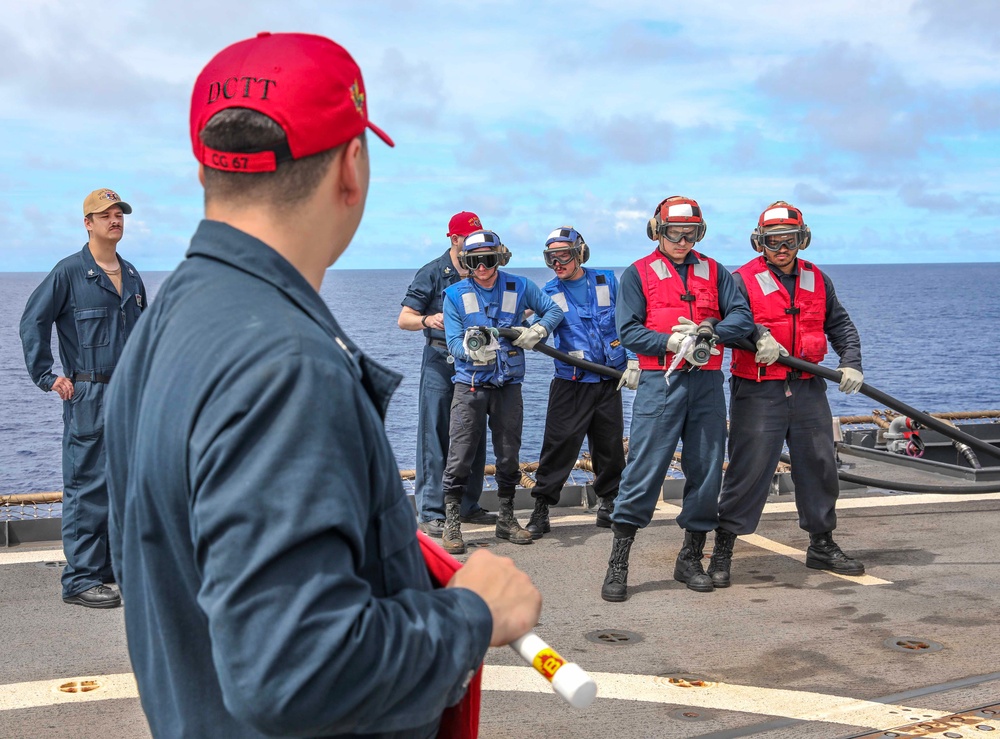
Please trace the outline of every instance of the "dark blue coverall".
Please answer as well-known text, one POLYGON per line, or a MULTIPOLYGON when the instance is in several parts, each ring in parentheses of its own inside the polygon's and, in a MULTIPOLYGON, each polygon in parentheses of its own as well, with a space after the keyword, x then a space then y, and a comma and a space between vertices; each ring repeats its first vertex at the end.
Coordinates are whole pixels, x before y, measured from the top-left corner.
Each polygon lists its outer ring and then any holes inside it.
MULTIPOLYGON (((731 377, 730 411, 729 466, 723 483, 719 507, 719 526, 739 536, 753 533, 757 528, 783 446, 787 442, 793 464, 791 472, 800 527, 810 533, 831 532, 837 528, 836 504, 839 497, 839 482, 830 406, 826 396, 827 381, 819 377, 801 378, 796 375, 785 381, 756 381, 736 376, 731 377)), ((836 295, 832 280, 825 272, 821 272, 825 284, 826 310, 823 329, 840 360, 839 366, 862 370, 861 340, 856 327, 836 295)), ((772 265, 767 267, 794 300, 799 265, 797 258, 794 267, 788 275, 772 265)), ((741 275, 734 273, 734 282, 745 296, 746 290, 741 275)), ((760 337, 756 330, 751 338, 755 341, 760 337)))
POLYGON ((291 264, 264 243, 224 223, 202 221, 185 259, 163 286, 123 354, 109 393, 107 434, 113 559, 124 601, 128 645, 144 709, 154 736, 250 739, 266 736, 323 736, 434 737, 444 708, 459 701, 488 648, 493 623, 487 604, 468 588, 433 589, 415 534, 416 524, 382 420, 400 376, 366 358, 343 332, 319 294, 291 264))
MULTIPOLYGON (((445 516, 442 479, 449 446, 450 410, 454 394, 453 365, 447 361, 449 356, 444 331, 429 328, 422 331, 425 341, 422 356, 418 404, 415 495, 418 516, 421 521, 443 520, 445 516)), ((453 265, 450 250, 421 268, 414 277, 401 304, 425 316, 443 312, 443 290, 462 279, 453 265)), ((479 503, 483 486, 483 474, 486 458, 486 436, 483 435, 473 461, 468 483, 461 504, 460 516, 474 515, 480 508, 479 503)))
MULTIPOLYGON (((726 415, 722 370, 693 370, 685 372, 676 372, 666 384, 664 371, 643 370, 633 405, 629 439, 628 463, 623 474, 611 522, 644 528, 652 519, 668 467, 679 440, 683 442, 682 467, 685 479, 681 512, 675 521, 683 529, 695 532, 713 531, 718 526, 718 497, 721 486, 726 437, 726 415)), ((633 263, 623 272, 616 307, 616 323, 623 346, 635 353, 654 356, 665 354, 669 334, 646 329, 647 303, 639 273, 633 263)), ((715 329, 721 343, 746 337, 754 328, 749 306, 726 269, 718 264, 717 277, 719 310, 723 317, 715 329)), ((674 265, 686 286, 688 270, 698 259, 690 252, 682 265, 674 265)))
POLYGON ((62 597, 70 597, 101 584, 114 581, 107 539, 108 506, 103 428, 105 390, 127 340, 147 302, 145 288, 136 268, 119 255, 122 280, 121 296, 91 254, 88 244, 81 251, 60 261, 29 297, 19 326, 26 366, 33 382, 44 391, 50 391, 58 375, 54 373, 50 334, 55 323, 63 373, 74 382, 74 396, 64 403, 62 537, 67 564, 62 573, 62 597))

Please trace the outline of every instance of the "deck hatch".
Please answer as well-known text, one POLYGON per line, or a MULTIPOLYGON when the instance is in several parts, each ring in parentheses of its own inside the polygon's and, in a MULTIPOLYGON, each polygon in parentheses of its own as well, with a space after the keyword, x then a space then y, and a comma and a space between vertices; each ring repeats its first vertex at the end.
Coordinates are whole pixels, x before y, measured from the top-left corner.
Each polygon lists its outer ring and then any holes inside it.
POLYGON ((701 709, 685 708, 671 711, 667 714, 672 718, 684 721, 700 721, 713 719, 712 715, 701 709))
POLYGON ((943 647, 941 644, 930 640, 907 636, 901 637, 891 637, 883 642, 884 646, 894 650, 906 653, 919 653, 940 651, 943 647))
POLYGON ((617 646, 627 645, 643 641, 642 635, 632 631, 612 629, 604 629, 585 633, 585 638, 589 641, 596 643, 617 646))
POLYGON ((694 688, 709 688, 717 684, 701 676, 689 674, 675 674, 664 674, 656 676, 656 682, 674 687, 689 689, 694 688))

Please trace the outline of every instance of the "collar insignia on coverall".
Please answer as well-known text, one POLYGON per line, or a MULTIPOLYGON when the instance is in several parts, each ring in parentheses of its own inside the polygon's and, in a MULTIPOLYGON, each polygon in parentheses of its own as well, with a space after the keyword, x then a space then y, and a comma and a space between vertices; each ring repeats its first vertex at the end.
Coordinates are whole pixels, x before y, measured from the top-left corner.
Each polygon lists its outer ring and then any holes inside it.
POLYGON ((450 274, 452 270, 450 266, 446 266, 444 269, 444 274, 446 275, 450 274))
POLYGON ((92 276, 91 277, 95 275, 95 273, 93 269, 89 269, 88 272, 88 276, 92 276))

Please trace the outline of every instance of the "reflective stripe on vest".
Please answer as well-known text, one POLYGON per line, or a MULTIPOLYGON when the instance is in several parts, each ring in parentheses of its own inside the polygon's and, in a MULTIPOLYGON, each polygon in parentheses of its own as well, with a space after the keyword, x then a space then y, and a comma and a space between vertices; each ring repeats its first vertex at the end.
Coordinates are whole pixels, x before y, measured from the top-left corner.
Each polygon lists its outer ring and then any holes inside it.
MULTIPOLYGON (((612 271, 585 268, 589 303, 579 307, 557 277, 546 283, 542 288, 564 312, 563 319, 556 328, 553 336, 554 348, 575 357, 618 369, 624 369, 626 365, 625 350, 617 336, 614 312, 617 295, 611 288, 617 284, 612 271)), ((585 371, 558 360, 554 360, 556 377, 563 379, 588 382, 596 382, 606 378, 595 373, 585 371)))
MULTIPOLYGON (((827 351, 827 339, 823 328, 826 316, 826 291, 822 273, 812 264, 799 258, 794 303, 794 307, 788 292, 767 266, 766 257, 760 256, 736 270, 743 280, 754 321, 769 328, 773 337, 796 357, 814 363, 821 362, 827 351)), ((731 371, 733 375, 759 381, 784 379, 792 370, 778 363, 767 366, 755 363, 755 352, 733 349, 731 371)), ((802 378, 813 377, 808 373, 800 373, 802 378)))
MULTIPOLYGON (((481 298, 471 277, 456 283, 445 290, 445 296, 454 295, 461 311, 463 330, 475 326, 486 326, 500 328, 510 328, 523 313, 523 301, 527 282, 525 278, 498 271, 494 288, 501 291, 499 303, 480 304, 481 298)), ((478 363, 455 356, 454 360, 455 374, 452 381, 468 384, 487 384, 502 385, 512 380, 523 378, 525 362, 523 349, 513 346, 510 340, 500 337, 498 341, 500 348, 497 353, 497 362, 478 363)))
MULTIPOLYGON (((721 318, 717 278, 719 266, 716 261, 695 251, 690 252, 699 261, 688 267, 686 288, 675 267, 657 248, 653 253, 634 263, 640 277, 647 305, 645 326, 651 330, 669 335, 681 316, 686 317, 697 323, 707 318, 721 318)), ((638 355, 640 369, 665 370, 673 359, 673 353, 667 351, 664 357, 638 355)), ((720 353, 713 356, 702 369, 709 370, 722 369, 722 344, 716 346, 720 353)))

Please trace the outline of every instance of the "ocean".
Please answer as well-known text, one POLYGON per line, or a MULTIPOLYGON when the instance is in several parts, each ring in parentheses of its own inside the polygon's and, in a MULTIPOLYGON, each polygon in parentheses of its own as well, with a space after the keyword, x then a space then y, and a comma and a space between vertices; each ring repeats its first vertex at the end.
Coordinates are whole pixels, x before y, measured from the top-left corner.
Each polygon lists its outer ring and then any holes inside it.
MULTIPOLYGON (((866 382, 916 408, 930 412, 1000 409, 1000 297, 995 286, 1000 283, 1000 263, 931 265, 844 265, 825 268, 861 334, 866 382)), ((0 494, 61 490, 61 402, 55 393, 42 393, 31 381, 26 370, 17 329, 27 297, 45 275, 41 273, 0 273, 0 494)), ((373 358, 405 376, 390 405, 386 426, 401 470, 415 467, 417 400, 422 335, 397 328, 400 303, 414 270, 330 270, 321 294, 346 332, 373 358)), ((536 352, 529 352, 523 395, 525 410, 521 461, 539 459, 552 361, 536 352)), ((834 416, 868 414, 878 406, 862 395, 846 396, 831 386, 829 397, 834 416)), ((169 272, 147 272, 143 276, 151 301, 169 272)), ((551 277, 550 269, 511 269, 541 284, 551 277)), ((624 392, 627 424, 634 393, 624 392)), ((838 358, 831 352, 824 364, 836 368, 838 358)))

